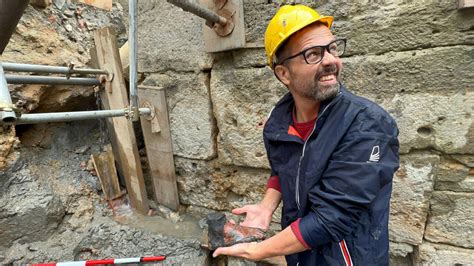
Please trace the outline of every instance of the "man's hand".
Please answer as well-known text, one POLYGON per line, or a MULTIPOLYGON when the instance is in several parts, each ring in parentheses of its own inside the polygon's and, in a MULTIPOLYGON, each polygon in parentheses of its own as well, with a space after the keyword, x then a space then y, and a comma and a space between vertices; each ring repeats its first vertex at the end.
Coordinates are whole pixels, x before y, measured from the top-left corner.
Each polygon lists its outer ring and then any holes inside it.
POLYGON ((266 192, 262 201, 258 204, 250 205, 246 205, 240 208, 233 209, 231 213, 239 215, 246 214, 245 220, 240 224, 241 226, 252 227, 261 229, 265 230, 269 227, 272 217, 273 213, 278 206, 280 202, 281 198, 281 193, 275 189, 269 188, 266 192))
POLYGON ((256 250, 257 252, 257 244, 256 242, 252 242, 250 243, 244 243, 238 244, 228 247, 221 247, 215 250, 212 257, 216 257, 220 255, 223 255, 239 257, 254 261, 258 261, 264 258, 258 256, 256 250))
POLYGON ((257 228, 265 230, 268 229, 270 223, 272 218, 273 210, 263 207, 260 203, 255 205, 246 205, 240 208, 235 208, 237 209, 232 210, 232 213, 238 215, 246 214, 246 217, 244 221, 239 224, 242 226, 257 228))
POLYGON ((213 258, 221 255, 225 255, 239 257, 255 261, 260 261, 267 258, 297 253, 307 249, 297 238, 289 226, 282 231, 270 238, 258 243, 254 242, 237 244, 229 247, 223 247, 217 248, 213 254, 213 258))

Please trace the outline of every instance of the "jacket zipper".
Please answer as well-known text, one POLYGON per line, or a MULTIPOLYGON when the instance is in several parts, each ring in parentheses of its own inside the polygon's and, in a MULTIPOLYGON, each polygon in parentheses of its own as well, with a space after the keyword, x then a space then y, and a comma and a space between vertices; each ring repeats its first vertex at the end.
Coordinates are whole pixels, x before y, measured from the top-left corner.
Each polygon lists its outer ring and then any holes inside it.
POLYGON ((316 118, 314 126, 310 134, 305 141, 303 147, 302 153, 300 157, 297 170, 296 185, 296 200, 298 211, 301 208, 299 198, 299 184, 300 168, 303 157, 304 157, 306 145, 308 141, 312 135, 315 130, 319 119, 325 112, 328 108, 328 107, 332 105, 332 102, 326 106, 318 117, 316 118))

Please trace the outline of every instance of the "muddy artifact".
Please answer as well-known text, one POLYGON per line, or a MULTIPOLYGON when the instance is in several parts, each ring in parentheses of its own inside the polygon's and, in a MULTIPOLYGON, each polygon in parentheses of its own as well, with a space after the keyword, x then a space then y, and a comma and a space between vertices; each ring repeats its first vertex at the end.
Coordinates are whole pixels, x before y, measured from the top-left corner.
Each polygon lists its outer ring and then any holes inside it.
POLYGON ((248 242, 263 241, 266 237, 265 231, 260 229, 243 226, 238 225, 232 222, 227 220, 225 214, 217 212, 209 214, 207 217, 209 249, 214 250, 220 247, 231 246, 235 244, 248 242))

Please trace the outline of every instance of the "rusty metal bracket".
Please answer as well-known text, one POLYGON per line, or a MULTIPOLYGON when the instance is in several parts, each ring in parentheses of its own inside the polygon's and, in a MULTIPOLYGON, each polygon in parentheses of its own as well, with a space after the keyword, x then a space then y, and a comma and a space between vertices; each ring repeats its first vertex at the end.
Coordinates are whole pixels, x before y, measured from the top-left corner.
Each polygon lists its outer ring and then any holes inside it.
POLYGON ((112 82, 114 77, 114 73, 112 73, 107 67, 106 72, 107 70, 107 74, 103 74, 99 76, 99 81, 103 84, 105 84, 105 87, 108 93, 112 93, 112 87, 111 82, 112 82))
POLYGON ((66 74, 66 79, 68 79, 69 80, 71 76, 72 72, 73 74, 75 64, 72 62, 71 61, 68 65, 68 72, 66 74))
POLYGON ((158 117, 156 116, 155 109, 154 105, 149 102, 145 100, 146 101, 142 101, 141 106, 143 108, 149 108, 151 112, 147 115, 142 115, 143 118, 151 122, 151 129, 152 133, 157 133, 161 132, 161 127, 158 120, 158 117))
POLYGON ((235 25, 233 18, 236 12, 235 10, 233 11, 226 9, 222 9, 217 11, 217 14, 227 19, 227 23, 224 25, 218 24, 220 23, 215 23, 213 27, 214 30, 219 36, 224 37, 229 35, 233 32, 235 25))

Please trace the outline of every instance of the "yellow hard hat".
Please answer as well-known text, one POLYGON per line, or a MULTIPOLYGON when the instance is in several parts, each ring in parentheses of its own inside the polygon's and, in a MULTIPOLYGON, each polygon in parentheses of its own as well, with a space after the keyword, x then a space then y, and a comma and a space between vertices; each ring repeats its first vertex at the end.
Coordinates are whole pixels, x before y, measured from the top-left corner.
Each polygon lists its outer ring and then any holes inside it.
POLYGON ((286 40, 292 35, 303 28, 315 22, 319 21, 321 22, 330 28, 333 21, 333 16, 320 16, 316 11, 309 7, 302 5, 286 5, 281 7, 271 20, 266 30, 264 40, 267 59, 269 65, 273 70, 273 58, 277 50, 283 43, 286 40))

